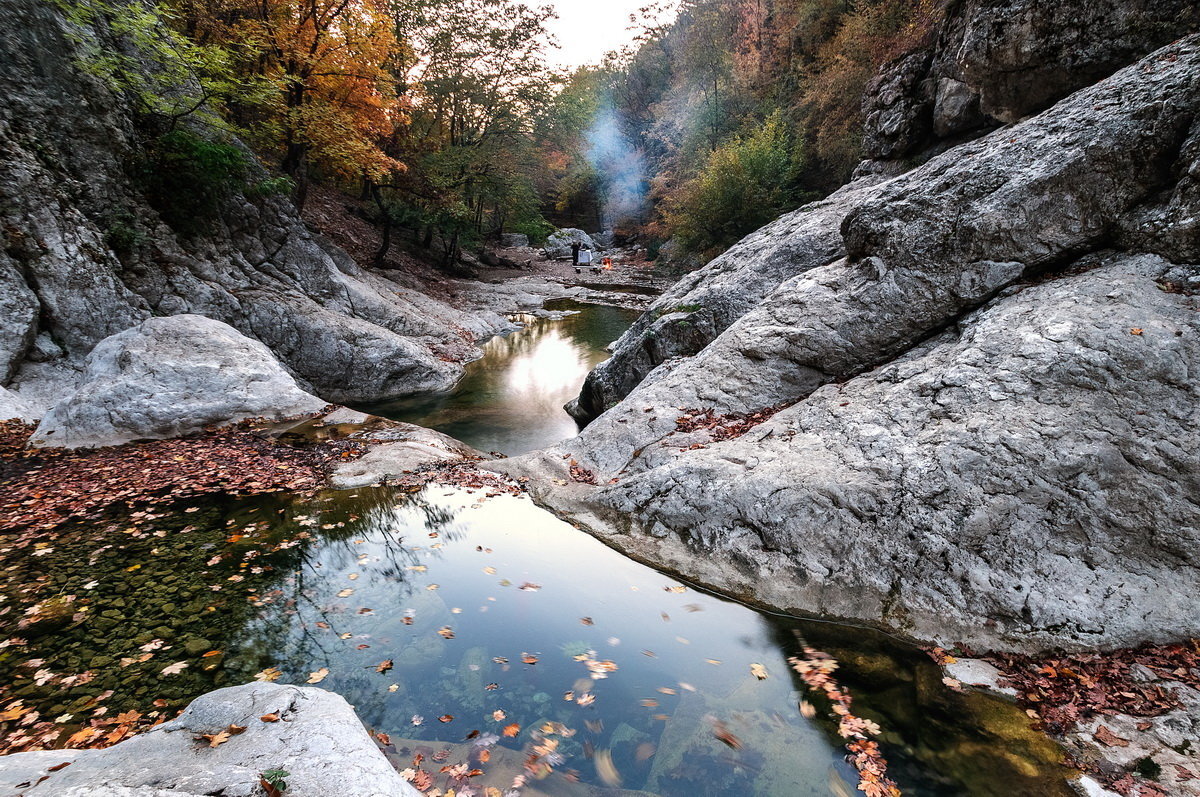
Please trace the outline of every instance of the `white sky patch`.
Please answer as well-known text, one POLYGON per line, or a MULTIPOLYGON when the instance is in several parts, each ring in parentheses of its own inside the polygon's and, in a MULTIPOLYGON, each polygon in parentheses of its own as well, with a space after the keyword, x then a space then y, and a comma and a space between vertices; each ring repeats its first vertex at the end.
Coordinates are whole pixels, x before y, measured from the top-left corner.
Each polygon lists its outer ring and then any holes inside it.
POLYGON ((548 25, 560 44, 560 49, 550 51, 547 55, 550 63, 569 68, 599 63, 607 52, 619 49, 633 40, 637 32, 630 29, 629 17, 647 4, 647 0, 548 0, 558 11, 559 18, 548 25))

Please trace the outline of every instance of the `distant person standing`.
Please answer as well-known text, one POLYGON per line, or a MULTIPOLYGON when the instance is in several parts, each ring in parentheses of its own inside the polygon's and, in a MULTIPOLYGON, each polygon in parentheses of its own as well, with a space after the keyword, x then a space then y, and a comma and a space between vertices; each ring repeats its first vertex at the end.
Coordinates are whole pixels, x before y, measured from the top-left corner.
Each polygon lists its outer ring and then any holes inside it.
POLYGON ((573 266, 580 266, 580 257, 581 245, 578 241, 571 243, 572 258, 573 266))

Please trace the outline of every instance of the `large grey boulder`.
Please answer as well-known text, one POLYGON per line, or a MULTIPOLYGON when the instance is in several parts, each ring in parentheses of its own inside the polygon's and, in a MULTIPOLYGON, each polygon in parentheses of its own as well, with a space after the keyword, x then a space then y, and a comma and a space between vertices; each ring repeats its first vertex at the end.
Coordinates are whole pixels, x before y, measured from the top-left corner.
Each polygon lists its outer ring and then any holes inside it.
POLYGON ((585 231, 575 228, 564 228, 556 231, 549 236, 544 248, 547 257, 554 259, 570 258, 572 254, 572 244, 577 243, 594 251, 598 249, 596 242, 585 231))
POLYGON ((579 421, 589 421, 624 398, 656 367, 669 359, 695 355, 788 278, 834 261, 845 254, 840 225, 848 212, 879 189, 883 176, 874 174, 855 181, 826 198, 789 213, 740 241, 719 257, 673 284, 611 347, 613 355, 588 375, 579 397, 566 408, 579 421))
MULTIPOLYGON (((1076 264, 1085 274, 1022 287, 957 322, 955 327, 877 370, 820 389, 740 437, 716 444, 707 432, 675 433, 680 407, 639 391, 622 404, 624 425, 659 425, 659 438, 634 451, 616 435, 588 433, 557 450, 489 465, 512 474, 551 477, 532 481, 540 499, 591 528, 617 547, 732 595, 747 595, 782 610, 877 622, 927 640, 1021 649, 1131 645, 1200 635, 1200 509, 1191 497, 1200 494, 1200 324, 1195 297, 1162 290, 1180 269, 1155 256, 1113 255, 1076 264), (581 485, 556 488, 570 458, 597 467, 599 488, 581 485)), ((737 363, 710 363, 709 381, 718 384, 740 383, 737 363)))
POLYGON ((30 443, 42 447, 99 447, 137 440, 174 437, 196 432, 208 427, 248 418, 278 419, 320 411, 327 403, 303 391, 262 343, 248 338, 226 324, 202 316, 184 315, 151 319, 102 341, 88 357, 82 385, 55 405, 38 426, 30 443))
POLYGON ((104 750, 69 750, 14 754, 0 757, 0 792, 28 797, 63 797, 69 795, 96 797, 196 797, 219 794, 225 797, 249 797, 262 794, 258 774, 273 769, 287 770, 288 797, 415 797, 420 793, 400 777, 371 739, 344 698, 317 688, 255 683, 213 691, 194 700, 179 718, 104 750), (227 731, 231 725, 246 728, 214 748, 203 736, 227 731), (259 718, 273 713, 281 720, 267 723, 259 718), (72 763, 52 773, 48 769, 64 762, 72 763), (17 788, 20 783, 37 783, 31 787, 17 788))

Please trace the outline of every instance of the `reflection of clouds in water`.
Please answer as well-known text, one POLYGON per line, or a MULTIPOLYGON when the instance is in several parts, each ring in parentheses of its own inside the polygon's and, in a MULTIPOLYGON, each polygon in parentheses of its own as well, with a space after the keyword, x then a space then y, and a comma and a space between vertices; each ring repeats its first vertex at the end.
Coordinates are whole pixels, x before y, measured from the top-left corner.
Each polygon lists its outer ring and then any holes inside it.
POLYGON ((557 402, 560 396, 574 392, 586 376, 589 366, 587 354, 581 346, 566 337, 559 330, 550 330, 538 337, 532 350, 519 354, 512 359, 504 377, 505 394, 524 400, 541 400, 552 399, 557 402))

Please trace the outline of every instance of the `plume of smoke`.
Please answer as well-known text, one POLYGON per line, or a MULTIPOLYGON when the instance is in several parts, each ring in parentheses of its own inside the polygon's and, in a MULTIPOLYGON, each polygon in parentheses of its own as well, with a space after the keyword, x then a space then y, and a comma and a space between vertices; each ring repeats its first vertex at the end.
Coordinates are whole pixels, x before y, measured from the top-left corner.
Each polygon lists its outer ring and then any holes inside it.
POLYGON ((587 157, 593 169, 600 175, 604 188, 602 192, 602 219, 605 229, 610 229, 619 222, 640 218, 644 210, 647 192, 646 163, 642 151, 633 145, 621 129, 617 113, 610 103, 603 103, 586 135, 588 143, 587 157))

